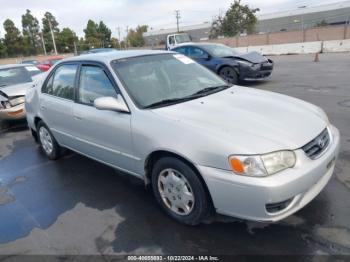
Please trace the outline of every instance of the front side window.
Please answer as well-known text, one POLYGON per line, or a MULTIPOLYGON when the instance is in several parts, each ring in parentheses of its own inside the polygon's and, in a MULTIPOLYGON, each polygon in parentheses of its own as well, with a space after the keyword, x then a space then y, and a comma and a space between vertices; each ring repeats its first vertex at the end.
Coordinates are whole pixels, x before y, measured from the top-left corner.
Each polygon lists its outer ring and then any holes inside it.
POLYGON ((117 97, 117 93, 114 87, 103 69, 99 67, 95 66, 82 66, 80 77, 79 92, 78 98, 80 102, 86 104, 93 105, 95 99, 102 97, 117 97))
POLYGON ((53 76, 51 76, 42 92, 55 96, 67 99, 74 100, 74 96, 75 80, 76 75, 78 66, 76 65, 63 65, 58 68, 55 71, 53 76))
POLYGON ((148 108, 153 107, 155 103, 187 99, 194 99, 199 94, 204 95, 209 95, 209 88, 212 93, 214 89, 221 87, 227 87, 226 83, 218 76, 189 58, 180 54, 162 54, 158 55, 152 55, 128 58, 113 61, 112 66, 122 81, 129 94, 136 104, 142 108, 148 108))

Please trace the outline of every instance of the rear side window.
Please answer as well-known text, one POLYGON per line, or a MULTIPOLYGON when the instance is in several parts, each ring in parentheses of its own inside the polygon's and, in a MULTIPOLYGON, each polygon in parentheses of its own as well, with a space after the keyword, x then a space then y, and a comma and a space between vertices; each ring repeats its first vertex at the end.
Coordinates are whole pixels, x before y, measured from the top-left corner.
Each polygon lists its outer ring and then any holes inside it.
POLYGON ((201 49, 194 47, 190 47, 189 50, 188 55, 192 58, 196 59, 197 58, 203 58, 207 56, 207 54, 201 49))
POLYGON ((52 76, 51 76, 42 92, 45 93, 55 96, 71 100, 74 100, 74 93, 75 79, 77 71, 78 66, 76 65, 63 65, 56 69, 56 70, 52 76))
POLYGON ((79 88, 79 93, 78 98, 80 103, 86 104, 93 105, 95 99, 102 97, 117 97, 117 93, 113 85, 103 69, 97 66, 82 66, 80 75, 79 88))

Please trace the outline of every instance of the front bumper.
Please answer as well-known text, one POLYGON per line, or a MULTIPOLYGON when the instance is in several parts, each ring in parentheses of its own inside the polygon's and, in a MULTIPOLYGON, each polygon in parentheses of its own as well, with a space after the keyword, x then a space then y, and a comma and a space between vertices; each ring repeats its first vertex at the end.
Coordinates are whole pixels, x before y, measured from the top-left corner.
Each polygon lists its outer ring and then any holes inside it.
POLYGON ((240 80, 254 80, 263 79, 269 77, 272 73, 274 65, 272 61, 270 59, 268 62, 260 64, 260 66, 259 68, 255 68, 246 66, 244 66, 240 68, 240 80))
POLYGON ((0 121, 3 120, 21 120, 25 118, 26 116, 25 108, 24 103, 7 109, 0 109, 0 121))
POLYGON ((331 139, 331 143, 322 156, 315 160, 312 160, 307 157, 302 149, 296 150, 297 160, 295 167, 283 171, 277 174, 262 178, 258 178, 236 175, 229 171, 208 167, 200 166, 199 169, 207 185, 217 212, 221 214, 227 215, 243 219, 258 221, 273 222, 281 220, 294 213, 306 205, 319 194, 329 181, 333 173, 336 159, 338 155, 340 140, 339 131, 334 127, 330 126, 331 139), (268 207, 279 203, 285 203, 284 208, 277 211, 270 212, 268 207))

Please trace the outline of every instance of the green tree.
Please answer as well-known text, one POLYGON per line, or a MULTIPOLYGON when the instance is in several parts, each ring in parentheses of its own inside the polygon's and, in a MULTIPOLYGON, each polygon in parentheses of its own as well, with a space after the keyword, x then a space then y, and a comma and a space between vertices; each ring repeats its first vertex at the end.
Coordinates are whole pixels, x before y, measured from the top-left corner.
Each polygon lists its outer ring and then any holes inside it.
POLYGON ((226 13, 223 17, 220 16, 212 23, 211 38, 215 38, 219 35, 230 37, 235 36, 241 33, 245 32, 249 34, 254 32, 255 26, 257 22, 257 16, 254 14, 260 10, 258 8, 252 9, 247 5, 241 4, 241 0, 235 0, 226 13))
POLYGON ((57 41, 58 43, 58 48, 59 52, 74 52, 74 42, 77 42, 78 40, 73 31, 69 28, 63 28, 62 31, 59 32, 57 41))
POLYGON ((139 47, 144 46, 145 42, 144 38, 143 37, 143 33, 147 32, 149 26, 145 25, 140 26, 140 25, 135 28, 137 29, 130 29, 129 32, 127 36, 127 40, 130 45, 134 47, 139 47))
POLYGON ((100 21, 99 24, 90 19, 89 18, 86 28, 84 29, 85 37, 86 44, 92 48, 103 47, 107 47, 112 46, 111 39, 111 31, 103 21, 100 21))
POLYGON ((86 28, 84 29, 85 37, 85 44, 87 47, 87 49, 101 47, 102 45, 100 38, 99 31, 99 25, 93 21, 94 20, 89 19, 86 28))
POLYGON ((17 28, 12 20, 8 19, 6 19, 3 24, 6 34, 5 32, 4 44, 6 45, 7 53, 10 56, 17 56, 23 54, 23 39, 18 28, 17 28))
POLYGON ((7 49, 3 39, 0 39, 0 58, 3 58, 7 56, 7 49))
POLYGON ((40 47, 40 42, 39 33, 40 29, 38 20, 32 15, 30 10, 28 8, 23 16, 22 14, 22 31, 24 39, 25 51, 27 55, 36 55, 38 50, 39 45, 40 47))
POLYGON ((50 28, 50 21, 51 23, 52 30, 54 34, 55 40, 58 38, 59 30, 58 26, 59 24, 56 19, 50 12, 46 12, 42 20, 43 30, 43 35, 45 43, 46 49, 49 52, 54 50, 52 38, 50 28))
POLYGON ((111 45, 111 33, 112 33, 110 29, 105 25, 103 21, 100 21, 100 22, 97 28, 98 37, 101 41, 101 43, 103 47, 107 47, 111 45))

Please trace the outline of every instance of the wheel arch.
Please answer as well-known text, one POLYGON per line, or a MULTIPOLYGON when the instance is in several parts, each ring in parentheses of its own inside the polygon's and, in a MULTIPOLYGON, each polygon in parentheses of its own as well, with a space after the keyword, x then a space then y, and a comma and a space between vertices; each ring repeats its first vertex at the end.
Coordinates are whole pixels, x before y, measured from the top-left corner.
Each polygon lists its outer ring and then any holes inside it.
POLYGON ((217 74, 219 74, 220 70, 221 70, 225 67, 230 67, 234 69, 238 76, 238 78, 240 74, 239 70, 238 65, 223 64, 219 66, 216 71, 217 71, 217 74))
POLYGON ((154 165, 158 160, 164 157, 173 157, 178 159, 189 165, 190 167, 195 173, 201 181, 208 196, 209 196, 209 200, 212 206, 214 207, 212 198, 210 192, 204 179, 197 168, 194 163, 184 156, 181 155, 170 151, 164 150, 158 150, 151 152, 147 157, 144 165, 145 171, 145 181, 146 185, 150 185, 151 183, 151 176, 154 165))

